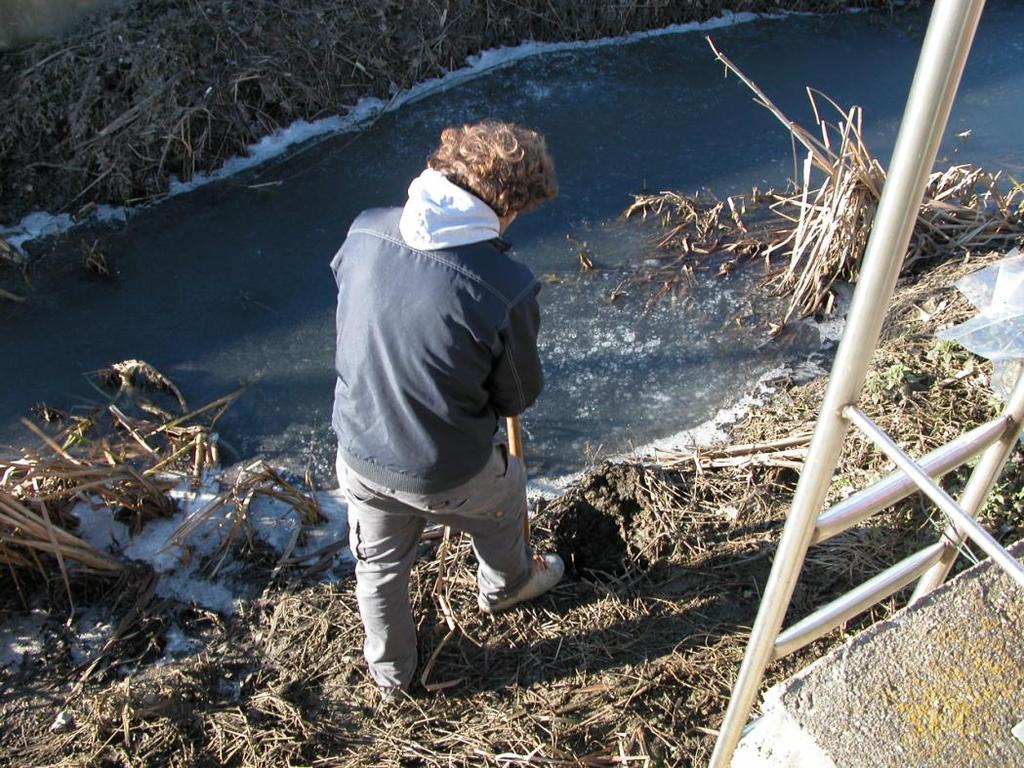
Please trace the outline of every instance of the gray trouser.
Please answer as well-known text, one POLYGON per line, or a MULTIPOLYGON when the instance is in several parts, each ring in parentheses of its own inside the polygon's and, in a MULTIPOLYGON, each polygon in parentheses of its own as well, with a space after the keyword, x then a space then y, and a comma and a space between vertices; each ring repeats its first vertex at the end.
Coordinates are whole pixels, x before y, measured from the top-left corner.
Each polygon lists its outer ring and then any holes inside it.
POLYGON ((523 461, 508 454, 506 445, 494 445, 493 454, 482 471, 462 485, 440 493, 424 494, 408 493, 386 488, 357 474, 338 456, 337 467, 339 482, 347 494, 351 550, 356 559, 356 595, 365 632, 364 653, 374 680, 383 688, 409 689, 417 664, 416 632, 409 601, 409 578, 421 532, 427 522, 443 524, 470 535, 479 566, 477 577, 480 593, 490 600, 499 599, 518 588, 529 578, 531 553, 523 537, 523 519, 526 512, 526 473, 523 461))

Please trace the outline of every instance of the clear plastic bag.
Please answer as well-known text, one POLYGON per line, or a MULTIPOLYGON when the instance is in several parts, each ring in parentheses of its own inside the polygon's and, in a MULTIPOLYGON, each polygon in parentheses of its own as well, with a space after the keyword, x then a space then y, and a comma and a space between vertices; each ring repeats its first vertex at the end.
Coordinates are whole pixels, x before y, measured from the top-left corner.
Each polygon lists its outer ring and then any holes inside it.
POLYGON ((938 332, 940 338, 957 342, 969 350, 993 362, 992 390, 1006 401, 1024 363, 1024 258, 1017 248, 1000 261, 958 280, 956 286, 978 310, 979 314, 963 323, 938 332))

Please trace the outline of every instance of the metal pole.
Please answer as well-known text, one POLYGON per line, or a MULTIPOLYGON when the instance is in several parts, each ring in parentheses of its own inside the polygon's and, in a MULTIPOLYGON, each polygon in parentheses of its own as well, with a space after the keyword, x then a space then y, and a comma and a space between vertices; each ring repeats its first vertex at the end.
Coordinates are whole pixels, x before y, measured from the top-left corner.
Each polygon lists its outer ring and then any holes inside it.
POLYGON ((780 634, 774 645, 773 660, 782 658, 808 645, 855 616, 880 602, 909 584, 936 562, 943 552, 943 542, 937 542, 924 549, 911 555, 817 610, 780 634))
MULTIPOLYGON (((1011 421, 1003 436, 986 450, 973 471, 961 496, 960 505, 971 517, 976 516, 984 500, 999 476, 1020 435, 1024 418, 1024 366, 1022 368, 1003 414, 1009 417, 1011 421)), ((944 581, 955 561, 965 537, 964 531, 951 522, 942 538, 948 545, 940 560, 922 575, 910 599, 911 604, 917 601, 944 581)))
POLYGON ((708 768, 727 768, 747 720, 787 609, 840 452, 848 424, 841 413, 844 406, 857 401, 906 250, 933 163, 985 0, 937 0, 934 6, 865 255, 844 335, 838 350, 821 411, 755 623, 708 768))

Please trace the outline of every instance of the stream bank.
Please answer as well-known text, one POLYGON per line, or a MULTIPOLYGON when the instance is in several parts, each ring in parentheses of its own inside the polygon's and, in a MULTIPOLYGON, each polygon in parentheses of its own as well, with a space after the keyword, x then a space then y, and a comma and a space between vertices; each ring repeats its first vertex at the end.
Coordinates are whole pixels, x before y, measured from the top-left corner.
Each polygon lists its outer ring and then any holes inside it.
MULTIPOLYGON (((381 709, 359 653, 361 630, 351 579, 325 585, 293 567, 280 568, 256 538, 239 536, 230 556, 243 565, 255 596, 230 617, 154 595, 151 572, 137 564, 117 578, 75 578, 72 607, 59 579, 14 588, 6 571, 0 577, 3 615, 34 638, 38 649, 0 671, 4 691, 0 761, 13 766, 48 764, 271 766, 292 763, 369 766, 514 764, 603 765, 625 756, 638 765, 697 766, 706 764, 796 482, 805 441, 819 409, 825 378, 780 388, 775 397, 733 427, 730 444, 760 445, 745 461, 724 461, 713 451, 601 466, 535 512, 534 543, 562 551, 572 567, 565 582, 538 602, 492 618, 479 614, 472 585, 475 565, 466 539, 427 540, 411 583, 422 661, 411 700, 381 709), (596 553, 590 540, 573 535, 583 520, 606 544, 596 553)), ((999 258, 991 255, 939 263, 901 282, 864 390, 861 408, 913 455, 919 455, 998 412, 999 404, 987 389, 990 364, 933 335, 974 312, 951 284, 959 277, 999 258)), ((787 623, 936 537, 941 523, 919 497, 914 497, 811 550, 787 623)), ((1024 537, 1024 453, 1019 445, 980 519, 1005 544, 1024 537)), ((828 497, 835 501, 890 469, 872 445, 851 433, 828 497)), ((780 679, 901 606, 900 595, 768 670, 766 684, 780 679)), ((967 474, 958 470, 942 482, 956 496, 967 474)))
POLYGON ((590 40, 711 18, 725 12, 844 11, 851 7, 891 10, 892 0, 755 0, 606 4, 584 2, 429 0, 378 3, 365 0, 239 0, 202 4, 185 0, 132 0, 91 18, 67 34, 0 53, 0 225, 12 225, 34 210, 84 215, 98 204, 127 205, 160 198, 173 180, 187 181, 197 174, 209 173, 269 135, 294 123, 349 113, 366 96, 388 101, 405 88, 462 67, 470 54, 522 42, 590 40))
MULTIPOLYGON (((118 579, 77 577, 66 592, 55 567, 43 579, 12 585, 14 571, 0 576, 5 627, 24 626, 35 635, 36 648, 0 672, 4 692, 0 761, 15 764, 270 765, 297 763, 364 765, 590 764, 701 765, 707 758, 796 480, 804 437, 818 410, 824 383, 785 387, 734 427, 729 441, 762 446, 755 461, 724 463, 715 451, 598 467, 536 514, 535 542, 561 550, 572 566, 567 582, 536 604, 490 620, 474 609, 472 556, 465 540, 426 541, 413 588, 423 664, 412 701, 380 709, 359 657, 360 631, 351 582, 325 585, 309 579, 250 535, 239 535, 228 554, 242 567, 254 596, 229 618, 182 601, 154 596, 152 573, 132 565, 118 579), (583 523, 599 529, 604 546, 598 552, 573 534, 583 523)), ((934 338, 935 330, 964 318, 970 309, 951 287, 954 278, 995 258, 991 255, 931 265, 903 281, 862 402, 865 411, 915 455, 992 415, 997 406, 987 391, 988 364, 934 338)), ((917 498, 814 550, 794 601, 795 616, 848 587, 938 533, 937 524, 917 498)), ((1005 542, 1022 536, 1022 458, 1019 449, 983 520, 1005 542)), ((834 500, 887 468, 873 449, 852 436, 831 493, 834 500)), ((870 621, 888 615, 899 601, 892 601, 768 672, 773 681, 870 621)), ((196 553, 204 568, 218 569, 216 553, 196 553)), ((944 481, 954 495, 964 480, 958 473, 944 481)), ((0 649, 21 641, 5 634, 0 649)))

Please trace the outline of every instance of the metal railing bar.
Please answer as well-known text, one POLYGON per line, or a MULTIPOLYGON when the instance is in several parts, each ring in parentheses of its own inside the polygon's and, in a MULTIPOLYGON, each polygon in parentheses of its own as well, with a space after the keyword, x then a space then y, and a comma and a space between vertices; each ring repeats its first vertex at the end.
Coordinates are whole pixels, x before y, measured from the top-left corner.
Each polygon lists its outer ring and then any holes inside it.
POLYGON ((727 768, 760 687, 802 567, 815 522, 822 509, 849 424, 840 413, 845 404, 857 402, 907 248, 928 179, 984 5, 984 0, 935 0, 890 163, 865 250, 845 330, 836 355, 808 453, 745 652, 709 763, 709 768, 727 768))
POLYGON ((823 636, 848 620, 907 586, 938 561, 945 549, 943 542, 938 542, 906 558, 812 613, 780 634, 774 644, 773 660, 779 659, 797 651, 823 636))
POLYGON ((909 476, 928 497, 969 537, 1019 584, 1024 588, 1024 566, 1011 555, 969 514, 933 480, 883 431, 855 406, 847 406, 842 413, 855 425, 909 476))
MULTIPOLYGON (((999 441, 986 449, 971 475, 960 498, 960 503, 964 510, 975 517, 982 504, 1001 473, 1020 435, 1024 418, 1024 368, 1022 368, 1003 414, 1011 420, 1011 426, 999 441)), ((940 561, 922 576, 909 602, 914 603, 944 581, 953 565, 964 539, 964 532, 952 524, 947 527, 943 537, 947 543, 947 548, 940 561)))
MULTIPOLYGON (((897 470, 828 509, 818 517, 814 534, 811 541, 812 545, 822 542, 846 530, 917 491, 917 486, 904 472, 897 470)), ((930 477, 937 478, 960 466, 1000 439, 1014 423, 1008 416, 1003 415, 966 433, 920 458, 917 462, 930 477)))

